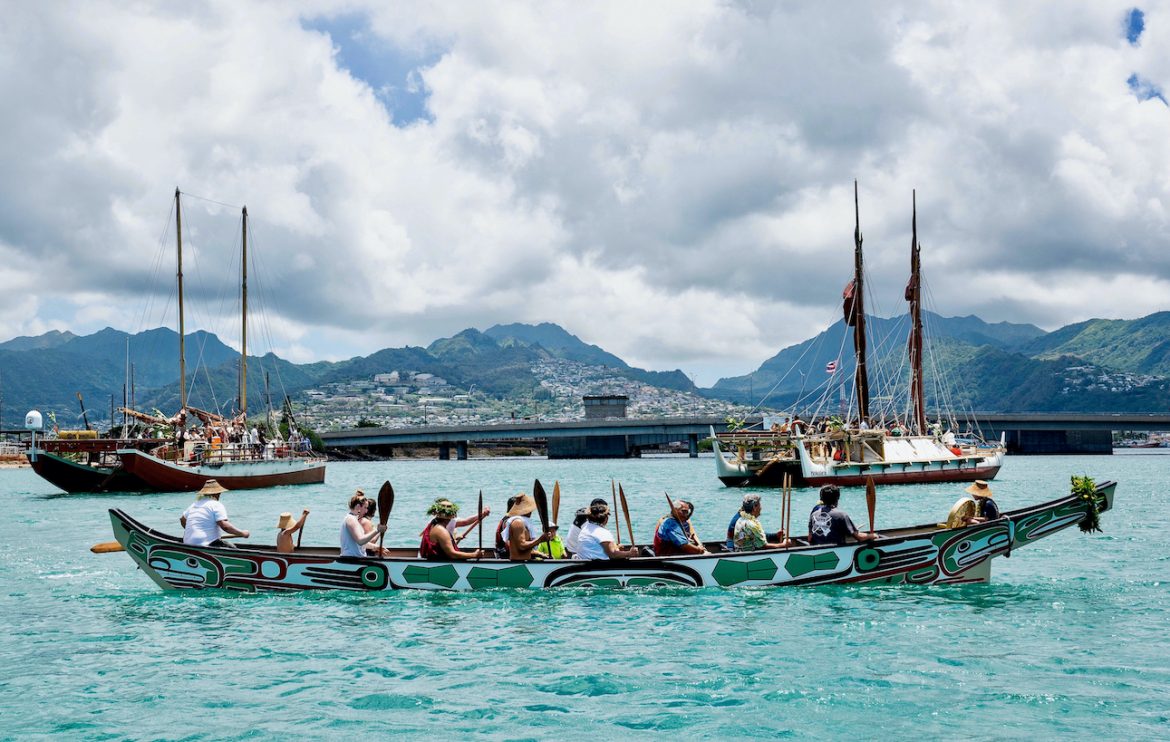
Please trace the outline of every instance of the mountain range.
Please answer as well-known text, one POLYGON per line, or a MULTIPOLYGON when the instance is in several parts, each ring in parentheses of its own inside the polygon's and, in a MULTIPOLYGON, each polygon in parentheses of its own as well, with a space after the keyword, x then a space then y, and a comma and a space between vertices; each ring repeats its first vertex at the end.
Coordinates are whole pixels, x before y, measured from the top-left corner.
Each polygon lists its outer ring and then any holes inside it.
MULTIPOLYGON (((1162 411, 1170 407, 1170 311, 1132 320, 1093 319, 1048 332, 1029 324, 987 323, 977 317, 923 316, 929 337, 927 373, 928 405, 947 401, 949 406, 986 411, 1162 411)), ((248 358, 248 400, 280 399, 323 384, 360 380, 391 371, 433 373, 459 388, 471 388, 501 399, 530 399, 539 387, 532 369, 540 360, 554 358, 608 368, 613 374, 653 386, 779 409, 808 404, 829 385, 828 363, 836 364, 836 379, 853 375, 852 329, 839 321, 813 338, 781 350, 749 375, 721 379, 710 389, 697 389, 682 371, 644 371, 550 323, 495 325, 482 332, 472 328, 422 347, 392 348, 338 362, 292 363, 271 354, 248 358)), ((17 428, 28 408, 56 414, 63 428, 81 426, 81 402, 90 407, 90 418, 106 418, 111 404, 120 406, 127 377, 134 379, 126 393, 139 409, 173 411, 179 404, 177 333, 163 327, 132 335, 109 328, 87 336, 57 331, 0 342, 0 428, 17 428)), ((194 332, 186 337, 189 372, 189 404, 207 409, 230 409, 237 395, 239 354, 210 333, 194 332)), ((907 317, 868 318, 870 384, 876 389, 904 387, 907 317)))

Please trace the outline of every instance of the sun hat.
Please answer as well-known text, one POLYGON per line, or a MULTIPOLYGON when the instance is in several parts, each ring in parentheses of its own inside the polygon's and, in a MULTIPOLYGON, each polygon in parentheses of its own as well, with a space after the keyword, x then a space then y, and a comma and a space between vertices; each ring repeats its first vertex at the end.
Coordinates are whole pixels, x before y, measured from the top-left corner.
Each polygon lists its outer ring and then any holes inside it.
POLYGON ((288 512, 282 512, 279 517, 277 528, 281 530, 285 530, 295 524, 292 514, 288 512))
POLYGON ((977 480, 964 491, 966 492, 975 496, 975 497, 990 498, 993 496, 992 491, 985 480, 977 480))
POLYGON ((531 495, 524 493, 519 493, 513 506, 506 513, 507 516, 527 516, 532 514, 536 508, 535 502, 531 495))
POLYGON ((197 499, 200 498, 217 495, 229 491, 223 487, 214 479, 209 479, 204 484, 197 494, 197 499))
POLYGON ((427 515, 438 517, 449 518, 454 517, 458 511, 458 505, 451 501, 445 498, 439 498, 428 508, 427 515))

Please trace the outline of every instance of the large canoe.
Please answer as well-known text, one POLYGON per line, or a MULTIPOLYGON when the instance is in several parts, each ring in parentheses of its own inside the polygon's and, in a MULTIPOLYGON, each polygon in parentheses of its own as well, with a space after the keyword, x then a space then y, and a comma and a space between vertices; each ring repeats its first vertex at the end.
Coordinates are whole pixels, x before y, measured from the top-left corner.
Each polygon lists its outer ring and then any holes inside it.
MULTIPOLYGON (((116 508, 109 511, 115 537, 144 573, 164 589, 224 589, 250 592, 333 589, 373 592, 407 589, 458 591, 488 588, 619 587, 682 586, 694 587, 789 586, 842 583, 897 584, 955 584, 988 582, 993 558, 1012 555, 1018 548, 1079 523, 1088 511, 1088 501, 1072 494, 1053 501, 1006 513, 1001 520, 949 530, 933 524, 881 532, 883 540, 839 547, 800 547, 749 552, 719 552, 703 555, 604 561, 551 560, 516 564, 505 560, 441 562, 420 560, 413 550, 399 549, 387 558, 342 558, 336 548, 303 548, 292 554, 279 554, 272 545, 228 548, 186 546, 178 539, 146 527, 116 508)), ((1097 487, 1094 496, 1099 511, 1111 509, 1116 482, 1107 482, 1097 487)))
POLYGON ((55 486, 68 493, 92 493, 142 491, 151 489, 147 484, 124 469, 115 451, 119 449, 155 447, 166 442, 161 439, 98 439, 77 440, 57 439, 40 439, 25 453, 34 472, 55 486))
POLYGON ((123 468, 130 474, 146 483, 150 489, 158 491, 198 491, 208 480, 213 479, 229 490, 258 489, 286 485, 322 483, 325 478, 326 458, 312 454, 295 452, 283 453, 270 459, 259 456, 228 456, 232 451, 219 451, 205 456, 196 462, 182 462, 166 459, 140 450, 119 450, 123 468))

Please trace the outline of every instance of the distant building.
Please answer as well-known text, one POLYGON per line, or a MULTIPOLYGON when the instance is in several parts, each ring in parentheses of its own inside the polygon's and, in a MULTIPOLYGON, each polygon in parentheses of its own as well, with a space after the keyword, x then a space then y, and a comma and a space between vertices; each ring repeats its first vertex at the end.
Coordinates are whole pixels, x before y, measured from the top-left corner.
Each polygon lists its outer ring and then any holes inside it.
POLYGON ((586 419, 626 418, 629 399, 627 395, 584 395, 583 400, 586 419))

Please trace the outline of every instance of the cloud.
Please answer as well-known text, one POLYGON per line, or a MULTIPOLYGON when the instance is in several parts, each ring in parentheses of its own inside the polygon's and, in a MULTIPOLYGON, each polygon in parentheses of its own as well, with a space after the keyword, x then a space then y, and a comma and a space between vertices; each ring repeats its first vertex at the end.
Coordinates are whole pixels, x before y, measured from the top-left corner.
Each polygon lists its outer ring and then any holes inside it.
POLYGON ((112 325, 130 331, 156 325, 174 291, 169 197, 175 187, 231 206, 186 200, 192 295, 208 301, 199 321, 232 339, 240 205, 248 204, 254 239, 257 295, 277 342, 298 360, 345 357, 503 321, 551 321, 646 368, 695 368, 710 378, 741 373, 837 319, 840 290, 850 271, 853 223, 852 180, 857 177, 873 307, 898 313, 908 259, 911 190, 917 188, 919 236, 939 312, 1056 326, 1108 311, 1130 317, 1164 307, 1168 196, 1168 110, 1160 93, 1170 75, 1170 9, 1162 2, 1141 8, 1089 1, 1052 6, 995 2, 960 8, 947 3, 511 3, 437 4, 309 1, 268 5, 211 0, 170 7, 112 2, 14 5, 0 34, 0 96, 19 103, 0 123, 0 249, 8 335, 112 325), (1093 286, 1094 302, 1076 302, 1076 286, 1093 286))

